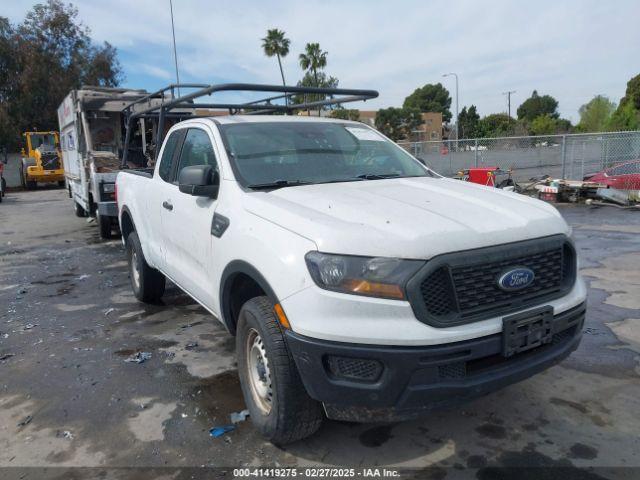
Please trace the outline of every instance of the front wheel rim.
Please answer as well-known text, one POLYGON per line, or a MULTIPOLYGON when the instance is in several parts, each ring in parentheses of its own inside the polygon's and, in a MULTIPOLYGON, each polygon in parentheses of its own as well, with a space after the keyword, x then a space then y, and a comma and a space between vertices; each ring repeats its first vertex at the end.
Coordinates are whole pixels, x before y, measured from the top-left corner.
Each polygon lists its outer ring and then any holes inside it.
POLYGON ((265 416, 271 412, 273 396, 269 362, 264 344, 260 335, 255 329, 250 329, 247 336, 246 345, 246 360, 247 375, 251 392, 254 402, 265 416))
POLYGON ((137 252, 133 249, 131 256, 131 277, 135 288, 138 289, 140 282, 140 274, 138 266, 137 252))

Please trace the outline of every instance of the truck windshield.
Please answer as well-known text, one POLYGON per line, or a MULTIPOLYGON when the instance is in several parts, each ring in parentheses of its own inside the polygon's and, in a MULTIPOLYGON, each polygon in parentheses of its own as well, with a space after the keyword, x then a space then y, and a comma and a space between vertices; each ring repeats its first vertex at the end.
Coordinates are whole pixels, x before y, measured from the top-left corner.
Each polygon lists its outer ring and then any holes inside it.
POLYGON ((248 188, 279 187, 319 183, 325 183, 419 176, 432 176, 431 172, 402 149, 373 130, 363 125, 322 122, 252 122, 250 123, 221 125, 220 129, 240 183, 248 188))
POLYGON ((40 148, 43 150, 54 150, 56 146, 55 143, 55 136, 52 134, 32 134, 30 136, 31 148, 35 150, 36 149, 40 148))

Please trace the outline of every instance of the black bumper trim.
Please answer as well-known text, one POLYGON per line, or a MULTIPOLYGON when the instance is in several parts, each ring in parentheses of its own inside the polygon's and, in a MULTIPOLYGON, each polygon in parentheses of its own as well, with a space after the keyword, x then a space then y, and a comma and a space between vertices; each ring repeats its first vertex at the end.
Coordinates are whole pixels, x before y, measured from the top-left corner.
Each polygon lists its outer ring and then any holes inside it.
POLYGON ((502 355, 502 334, 496 334, 461 342, 425 347, 409 347, 351 344, 314 339, 286 331, 287 342, 308 393, 313 398, 324 403, 327 415, 332 418, 359 421, 388 421, 410 419, 435 408, 453 405, 491 392, 529 377, 550 367, 568 356, 579 345, 586 311, 586 302, 553 317, 553 342, 505 359, 502 355), (384 367, 382 373, 374 383, 336 377, 329 372, 326 360, 328 356, 380 361, 384 367))

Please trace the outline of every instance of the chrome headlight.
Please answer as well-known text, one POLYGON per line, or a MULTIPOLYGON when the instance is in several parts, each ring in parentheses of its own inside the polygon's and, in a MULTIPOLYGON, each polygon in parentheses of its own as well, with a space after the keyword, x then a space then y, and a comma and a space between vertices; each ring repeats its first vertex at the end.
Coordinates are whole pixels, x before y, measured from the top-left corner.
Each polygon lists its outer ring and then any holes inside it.
POLYGON ((305 258, 310 274, 314 281, 320 288, 345 293, 392 299, 405 300, 405 283, 426 263, 418 260, 404 260, 395 258, 377 257, 368 257, 328 254, 313 251, 306 254, 305 258))

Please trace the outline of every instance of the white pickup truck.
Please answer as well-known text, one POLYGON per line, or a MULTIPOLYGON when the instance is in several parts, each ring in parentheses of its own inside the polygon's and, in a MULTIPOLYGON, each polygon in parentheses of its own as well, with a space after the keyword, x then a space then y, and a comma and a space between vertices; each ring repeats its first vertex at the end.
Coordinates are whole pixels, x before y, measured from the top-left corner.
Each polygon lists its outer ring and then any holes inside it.
POLYGON ((213 314, 236 338, 239 378, 252 421, 273 443, 282 444, 304 438, 317 430, 324 417, 361 422, 412 419, 438 406, 454 404, 487 393, 540 372, 569 355, 579 345, 585 314, 586 288, 579 275, 570 229, 554 207, 526 196, 438 176, 379 132, 361 123, 332 119, 291 116, 234 116, 192 119, 175 124, 168 132, 154 172, 122 171, 117 176, 117 208, 130 268, 132 288, 140 302, 156 302, 162 295, 168 278, 213 314))

